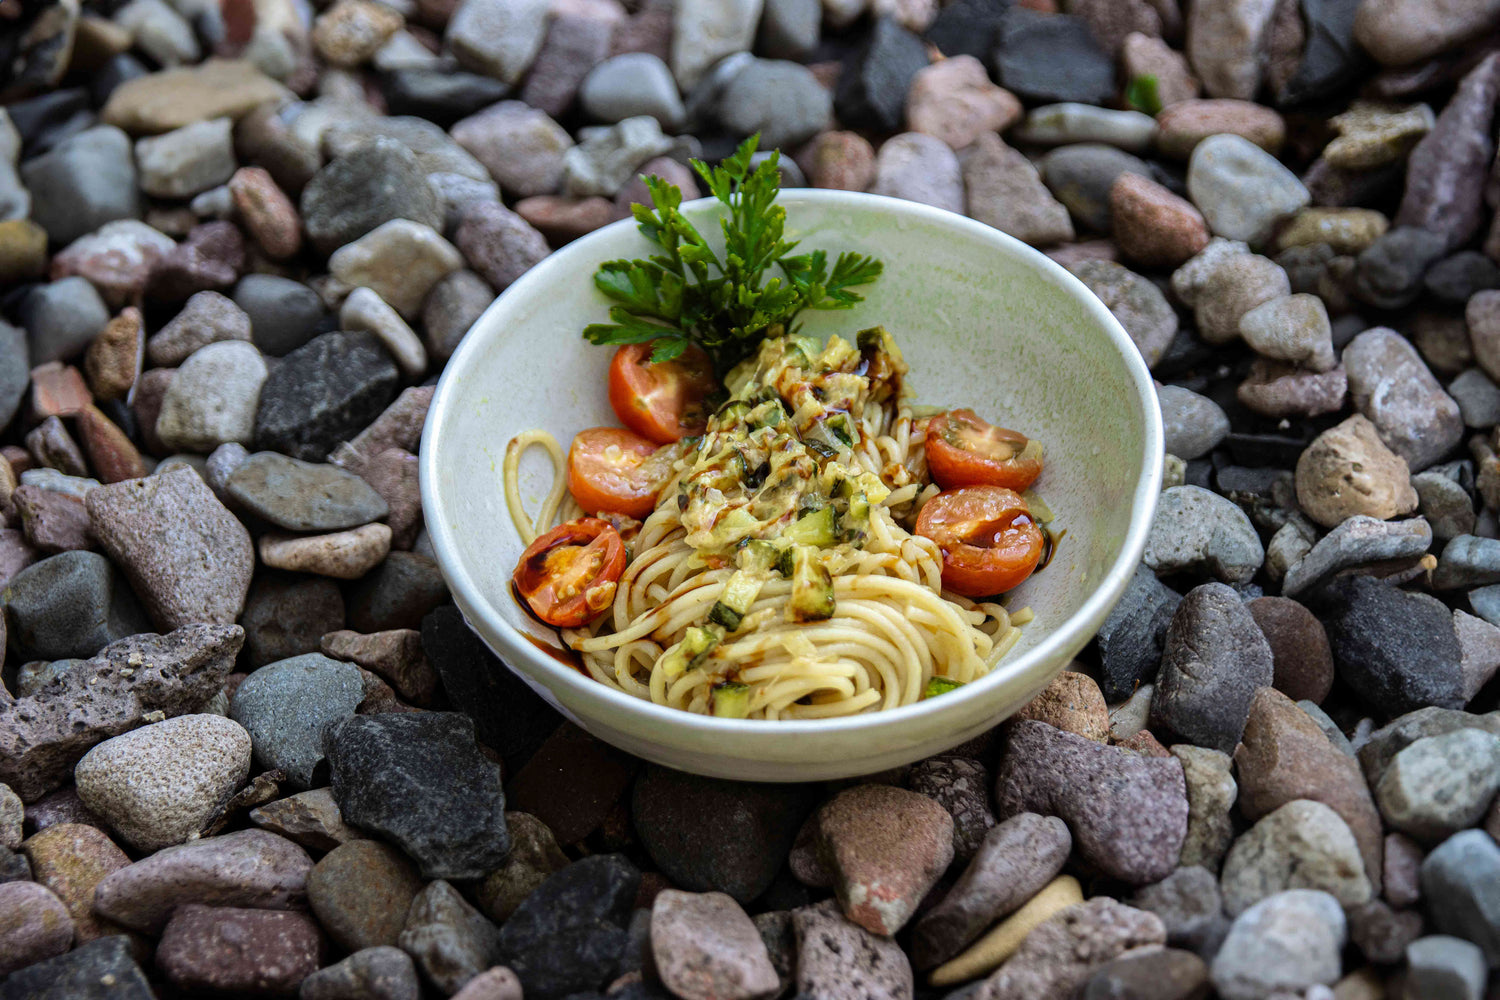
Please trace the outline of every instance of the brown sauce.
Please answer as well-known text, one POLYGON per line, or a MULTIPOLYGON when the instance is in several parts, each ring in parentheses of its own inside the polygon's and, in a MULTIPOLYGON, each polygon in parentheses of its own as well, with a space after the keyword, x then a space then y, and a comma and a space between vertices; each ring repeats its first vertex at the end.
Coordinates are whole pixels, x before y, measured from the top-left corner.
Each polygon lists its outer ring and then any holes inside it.
POLYGON ((1039 572, 1047 567, 1053 559, 1057 547, 1067 533, 1066 529, 1055 532, 1044 524, 1042 528, 1043 540, 1043 553, 1033 572, 1039 572))
POLYGON ((557 646, 528 634, 524 637, 539 650, 558 662, 577 670, 585 676, 589 676, 582 659, 581 654, 573 650, 557 646))

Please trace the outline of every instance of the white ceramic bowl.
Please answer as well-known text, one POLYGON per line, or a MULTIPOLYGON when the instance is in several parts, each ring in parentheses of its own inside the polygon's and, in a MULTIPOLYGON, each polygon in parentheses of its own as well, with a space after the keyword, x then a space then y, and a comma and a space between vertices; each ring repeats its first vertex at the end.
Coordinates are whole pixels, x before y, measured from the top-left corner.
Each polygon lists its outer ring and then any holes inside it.
MULTIPOLYGON (((421 486, 428 530, 453 597, 470 624, 496 654, 559 710, 598 737, 641 757, 687 771, 742 780, 781 781, 829 779, 875 772, 941 752, 993 726, 1043 688, 1093 636, 1123 591, 1142 553, 1160 486, 1163 436, 1152 378, 1124 330, 1086 287, 1047 257, 987 225, 921 204, 846 191, 785 190, 789 237, 803 240, 802 249, 857 250, 883 259, 885 273, 857 308, 809 315, 806 330, 819 336, 883 323, 894 334, 911 368, 909 380, 919 403, 972 408, 997 424, 1014 427, 1045 443, 1046 466, 1037 487, 1065 531, 1051 564, 1012 594, 1007 606, 1036 612, 1018 645, 988 676, 955 692, 901 709, 827 720, 771 722, 704 717, 652 704, 606 687, 536 647, 535 640, 557 648, 558 638, 517 607, 508 579, 524 546, 506 514, 500 471, 507 440, 524 429, 545 427, 564 444, 585 427, 618 424, 606 397, 606 373, 613 351, 582 340, 583 325, 604 319, 607 303, 589 279, 601 261, 646 255, 654 249, 628 220, 611 225, 557 251, 506 290, 478 320, 446 367, 428 417, 421 449, 421 486)), ((533 510, 550 485, 550 467, 540 455, 522 466, 521 494, 533 510)), ((683 207, 702 233, 717 233, 718 203, 706 198, 683 207)))

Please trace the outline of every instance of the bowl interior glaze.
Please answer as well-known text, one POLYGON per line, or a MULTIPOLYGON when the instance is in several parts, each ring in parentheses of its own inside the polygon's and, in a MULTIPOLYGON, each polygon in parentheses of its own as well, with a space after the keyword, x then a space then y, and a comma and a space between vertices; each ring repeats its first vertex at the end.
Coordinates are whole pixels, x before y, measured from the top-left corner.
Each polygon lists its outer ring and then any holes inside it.
MULTIPOLYGON (((988 677, 948 695, 901 709, 841 719, 773 723, 700 717, 647 703, 598 684, 536 645, 558 646, 557 637, 520 610, 509 588, 509 577, 523 546, 506 512, 500 476, 507 441, 522 430, 545 427, 566 447, 576 431, 617 423, 604 390, 612 350, 583 341, 581 327, 605 317, 607 303, 589 279, 602 261, 645 255, 653 248, 627 220, 572 243, 529 271, 492 304, 471 330, 443 373, 425 428, 420 461, 426 522, 444 574, 467 621, 496 653, 553 704, 596 735, 634 754, 687 771, 746 780, 813 780, 870 773, 942 751, 1000 721, 1043 687, 1092 636, 1122 592, 1141 554, 1161 484, 1162 429, 1151 376, 1123 328, 1083 285, 1044 255, 983 224, 927 206, 870 195, 802 189, 784 191, 789 237, 802 240, 802 249, 855 250, 880 256, 886 272, 854 310, 806 313, 806 332, 821 336, 882 324, 893 333, 910 366, 909 382, 918 403, 969 407, 993 422, 1020 430, 1044 443, 1047 466, 1036 488, 1053 510, 1062 536, 1050 565, 1012 593, 1006 604, 1035 611, 1019 643, 988 677)), ((533 511, 550 484, 550 466, 535 449, 522 466, 521 494, 533 511)), ((684 207, 701 232, 717 234, 718 204, 705 199, 684 207)))

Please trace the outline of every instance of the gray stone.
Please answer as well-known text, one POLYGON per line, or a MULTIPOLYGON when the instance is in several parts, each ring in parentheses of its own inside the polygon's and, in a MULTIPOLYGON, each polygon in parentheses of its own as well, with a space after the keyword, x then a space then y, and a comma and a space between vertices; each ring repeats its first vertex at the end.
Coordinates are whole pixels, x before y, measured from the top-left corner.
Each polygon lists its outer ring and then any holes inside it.
POLYGON ((652 158, 667 152, 673 147, 672 141, 662 133, 659 122, 649 116, 636 116, 622 121, 589 137, 565 153, 563 173, 563 194, 576 197, 595 195, 613 197, 634 175, 638 167, 652 158))
POLYGON ((1465 533, 1452 539, 1444 547, 1432 583, 1434 588, 1441 590, 1478 587, 1500 582, 1500 540, 1465 533))
MULTIPOLYGON (((1159 288, 1146 278, 1112 261, 1088 260, 1069 265, 1069 270, 1077 277, 1102 301, 1124 328, 1150 368, 1166 354, 1177 333, 1179 324, 1177 314, 1159 288)), ((1178 454, 1168 447, 1167 452, 1182 458, 1195 457, 1178 454)), ((1208 433, 1208 437, 1217 432, 1217 421, 1208 433)))
POLYGON ((495 292, 481 277, 472 271, 465 269, 450 273, 433 286, 423 304, 421 327, 429 356, 436 362, 444 362, 451 356, 474 323, 495 298, 495 292))
POLYGON ((237 168, 232 139, 232 121, 227 118, 217 118, 194 123, 161 135, 137 140, 135 152, 141 190, 152 197, 175 199, 187 198, 225 183, 237 168))
POLYGON ((952 149, 940 140, 922 133, 908 132, 889 139, 881 146, 876 159, 876 177, 870 189, 872 193, 914 201, 955 212, 962 212, 964 205, 963 182, 958 160, 952 149))
POLYGON ((1187 185, 1190 197, 1202 213, 1213 233, 1226 238, 1257 244, 1267 239, 1277 221, 1306 207, 1310 200, 1308 190, 1297 177, 1273 156, 1245 138, 1231 134, 1221 134, 1202 141, 1194 149, 1189 162, 1187 185))
POLYGON ((1294 889, 1269 897, 1239 915, 1211 965, 1211 980, 1223 1000, 1264 1000, 1279 990, 1298 992, 1316 985, 1332 985, 1339 977, 1341 969, 1340 954, 1345 941, 1347 924, 1342 910, 1333 896, 1314 890, 1294 889))
POLYGON ((1273 656, 1262 632, 1234 589, 1219 583, 1208 583, 1193 589, 1183 598, 1166 633, 1161 671, 1156 681, 1151 714, 1152 723, 1181 735, 1189 742, 1231 754, 1242 735, 1255 689, 1273 683, 1273 656))
POLYGON ((1249 310, 1239 318, 1239 333, 1246 343, 1263 356, 1303 366, 1319 373, 1334 369, 1337 363, 1331 340, 1331 326, 1326 308, 1319 297, 1308 294, 1295 294, 1282 298, 1272 299, 1249 310))
POLYGON ((1169 752, 1182 764, 1189 807, 1188 826, 1178 864, 1185 866, 1200 866, 1210 871, 1217 872, 1235 834, 1233 812, 1239 790, 1232 772, 1233 762, 1229 755, 1218 750, 1177 743, 1169 752))
POLYGON ((163 0, 132 0, 116 12, 113 19, 116 24, 130 32, 134 38, 134 46, 165 68, 200 61, 202 54, 192 26, 180 12, 163 0))
POLYGON ((1343 364, 1347 374, 1352 400, 1356 408, 1374 423, 1384 443, 1407 462, 1413 472, 1419 472, 1438 461, 1458 444, 1464 432, 1458 405, 1442 389, 1414 347, 1407 340, 1389 328, 1377 328, 1360 333, 1343 351, 1343 364))
POLYGON ((1500 423, 1500 390, 1481 369, 1471 368, 1464 371, 1449 384, 1448 393, 1457 404, 1465 426, 1472 429, 1487 429, 1500 423))
POLYGON ((1429 266, 1440 258, 1446 250, 1446 244, 1441 234, 1410 226, 1396 226, 1378 238, 1369 246, 1358 254, 1354 293, 1361 300, 1380 309, 1398 309, 1413 303, 1421 295, 1423 278, 1429 266))
POLYGON ((1309 889, 1327 892, 1346 908, 1362 905, 1372 899, 1372 888, 1361 858, 1359 847, 1347 824, 1332 808, 1320 802, 1297 798, 1266 815, 1236 841, 1225 858, 1220 884, 1226 912, 1235 917, 1262 900, 1289 889, 1309 889))
POLYGON ((234 339, 250 340, 267 355, 281 357, 302 346, 315 334, 326 313, 322 300, 314 290, 301 282, 275 275, 263 274, 249 274, 239 280, 233 292, 233 302, 247 318, 247 335, 234 339))
POLYGON ((1157 389, 1158 400, 1162 410, 1166 453, 1187 460, 1202 458, 1215 448, 1230 432, 1229 418, 1213 400, 1180 386, 1160 384, 1157 389))
POLYGON ((1141 159, 1110 146, 1092 143, 1082 143, 1062 147, 1048 152, 1037 161, 1044 181, 1055 197, 1066 206, 1076 221, 1088 229, 1103 233, 1110 232, 1109 192, 1119 174, 1127 172, 1151 178, 1150 168, 1141 159))
POLYGON ((300 1000, 421 1000, 421 986, 413 959, 400 949, 389 945, 359 950, 339 962, 318 970, 303 980, 299 993, 300 1000))
POLYGON ((387 503, 362 479, 336 466, 320 463, 307 463, 273 452, 261 452, 248 456, 226 480, 226 492, 247 511, 279 527, 292 531, 330 531, 355 527, 384 517, 387 513, 387 503))
POLYGON ((307 788, 319 783, 325 759, 323 740, 325 729, 352 716, 365 696, 364 684, 357 667, 314 652, 270 664, 255 671, 237 688, 229 706, 229 716, 249 731, 256 759, 263 768, 283 770, 294 787, 307 788))
POLYGON ((1500 965, 1500 848, 1490 836, 1481 830, 1467 830, 1454 835, 1427 855, 1421 866, 1421 887, 1433 925, 1440 932, 1467 940, 1479 946, 1490 968, 1500 965))
POLYGON ((415 958, 428 979, 447 995, 454 995, 470 980, 499 962, 499 933, 497 928, 467 901, 447 882, 440 879, 429 883, 413 900, 406 924, 399 937, 400 948, 415 958))
POLYGON ((900 946, 889 938, 874 935, 846 919, 833 899, 792 911, 792 921, 797 943, 796 968, 796 986, 799 995, 837 1000, 905 1000, 913 995, 914 984, 911 966, 900 946))
POLYGON ((643 52, 632 52, 615 56, 596 65, 583 80, 578 93, 578 100, 583 110, 594 119, 612 124, 630 117, 645 115, 655 118, 663 128, 674 131, 682 125, 685 111, 670 69, 659 56, 643 52))
POLYGON ((85 942, 72 951, 36 963, 15 971, 0 984, 0 1000, 152 1000, 155 994, 132 955, 132 941, 126 936, 116 934, 85 942))
POLYGON ((670 63, 679 87, 684 92, 691 91, 715 63, 727 56, 748 50, 754 39, 762 8, 762 0, 704 0, 700 3, 679 4, 674 7, 670 63))
POLYGON ((1500 736, 1477 729, 1464 728, 1446 734, 1419 739, 1398 753, 1387 767, 1374 790, 1376 802, 1387 825, 1425 843, 1435 843, 1478 823, 1500 789, 1500 736))
POLYGON ((1324 619, 1339 675, 1355 692, 1386 714, 1395 715, 1428 706, 1456 708, 1463 704, 1461 654, 1448 608, 1431 596, 1405 592, 1369 577, 1356 576, 1335 580, 1326 589, 1330 609, 1324 619))
POLYGON ((278 451, 306 461, 321 461, 339 443, 355 436, 381 413, 395 393, 400 374, 386 351, 370 333, 333 332, 320 336, 288 355, 263 384, 256 420, 255 442, 261 448, 278 451))
MULTIPOLYGON (((975 142, 961 152, 960 158, 969 216, 1034 246, 1045 247, 1074 238, 1074 229, 1066 207, 1054 197, 1043 183, 1037 168, 1025 155, 1007 145, 994 132, 981 132, 975 142)), ((1158 356, 1167 345, 1162 344, 1158 356)))
POLYGON ((156 424, 156 435, 166 448, 205 454, 226 443, 250 444, 254 437, 256 416, 262 388, 268 375, 266 362, 254 345, 238 339, 209 344, 199 349, 178 368, 167 388, 156 424))
POLYGON ((1410 712, 1367 734, 1357 748, 1357 755, 1368 784, 1372 787, 1376 787, 1395 756, 1413 743, 1424 738, 1443 735, 1467 728, 1479 729, 1500 736, 1500 715, 1492 714, 1482 715, 1436 707, 1427 707, 1410 712))
POLYGON ((114 220, 140 218, 141 206, 130 140, 124 132, 111 125, 99 125, 68 137, 44 154, 22 163, 19 174, 32 196, 32 220, 46 230, 53 245, 67 244, 114 220))
POLYGON ((1183 865, 1162 881, 1141 888, 1130 900, 1132 906, 1157 915, 1165 927, 1167 944, 1212 957, 1228 928, 1216 879, 1210 871, 1197 865, 1183 865))
POLYGON ((1077 18, 1016 7, 1007 12, 998 26, 992 60, 998 81, 1005 88, 1028 100, 1043 102, 1077 102, 1101 105, 1116 92, 1114 61, 1112 55, 1103 51, 1086 23, 1077 18))
MULTIPOLYGON (((304 227, 316 248, 327 255, 393 219, 407 219, 439 229, 443 226, 443 211, 414 153, 405 144, 379 136, 337 158, 317 172, 302 193, 300 206, 304 227)), ((481 4, 487 0, 469 0, 481 4)))
POLYGON ((1137 567, 1125 592, 1101 627, 1097 637, 1101 661, 1101 689, 1107 701, 1118 702, 1130 697, 1140 684, 1154 678, 1159 664, 1166 630, 1181 599, 1180 595, 1160 583, 1153 571, 1143 564, 1137 567))
POLYGON ((461 66, 472 71, 497 78, 512 86, 519 82, 541 49, 546 31, 549 5, 546 0, 461 0, 448 22, 445 40, 461 66))
POLYGON ((109 561, 97 553, 79 550, 61 553, 31 565, 13 576, 0 593, 10 640, 23 657, 51 660, 92 657, 107 644, 150 629, 149 623, 124 578, 117 575, 109 561))
POLYGON ((761 150, 780 149, 789 151, 828 127, 832 120, 833 96, 804 65, 788 61, 756 59, 737 72, 720 95, 716 111, 719 122, 737 136, 759 133, 761 150))
MULTIPOLYGON (((200 348, 210 343, 231 340, 250 340, 252 335, 251 319, 244 309, 222 294, 211 290, 196 293, 188 299, 180 312, 147 341, 147 354, 151 365, 158 367, 176 367, 200 348)), ((253 275, 241 280, 241 286, 253 278, 262 277, 253 275)))
POLYGON ((1160 574, 1187 572, 1216 577, 1228 583, 1246 583, 1252 578, 1264 559, 1264 550, 1248 516, 1232 502, 1199 486, 1186 485, 1163 490, 1143 558, 1146 565, 1160 574))
POLYGON ((561 182, 565 153, 574 145, 571 136, 546 113, 517 101, 502 101, 456 123, 451 130, 452 138, 479 161, 504 191, 520 198, 554 193, 561 182))
POLYGON ((1383 521, 1364 515, 1353 515, 1316 543, 1303 559, 1290 568, 1284 579, 1282 594, 1288 597, 1313 589, 1344 571, 1366 566, 1377 566, 1403 560, 1409 561, 1421 556, 1431 545, 1434 532, 1425 519, 1417 518, 1400 521, 1383 521))
POLYGON ((1471 942, 1445 935, 1433 935, 1411 942, 1405 950, 1406 968, 1406 996, 1436 1000, 1479 1000, 1484 994, 1489 971, 1482 951, 1471 942))
POLYGON ((82 353, 109 321, 109 312, 93 285, 82 276, 70 276, 35 288, 26 295, 21 310, 21 325, 28 333, 31 365, 41 365, 48 362, 69 360, 82 353))
POLYGON ((769 57, 806 62, 812 57, 820 40, 822 6, 819 0, 766 0, 758 30, 755 50, 769 57))
POLYGON ((1138 111, 1109 109, 1087 104, 1067 102, 1033 108, 1014 135, 1018 141, 1049 146, 1086 142, 1107 144, 1137 154, 1149 152, 1156 138, 1157 124, 1151 116, 1138 111))

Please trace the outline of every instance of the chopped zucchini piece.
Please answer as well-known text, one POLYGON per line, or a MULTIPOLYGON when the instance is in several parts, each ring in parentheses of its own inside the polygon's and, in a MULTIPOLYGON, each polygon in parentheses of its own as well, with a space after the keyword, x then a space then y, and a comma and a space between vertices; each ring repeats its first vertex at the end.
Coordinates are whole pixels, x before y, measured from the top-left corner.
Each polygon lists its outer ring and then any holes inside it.
POLYGON ((854 434, 848 415, 839 413, 828 418, 824 423, 825 428, 833 441, 842 446, 851 447, 854 442, 854 434))
POLYGON ((788 608, 792 621, 805 622, 825 620, 833 616, 835 609, 835 597, 832 576, 819 559, 815 549, 800 545, 792 549, 793 586, 788 608))
POLYGON ((692 626, 687 629, 683 640, 669 648, 663 655, 659 665, 667 678, 673 678, 691 669, 698 667, 719 644, 723 636, 722 630, 714 626, 704 627, 692 626))
POLYGON ((941 677, 933 677, 928 682, 924 690, 923 696, 924 700, 944 694, 963 686, 963 682, 941 677))
POLYGON ((782 530, 781 537, 794 545, 826 547, 836 543, 835 512, 831 506, 825 506, 817 510, 805 514, 782 530))
POLYGON ((740 569, 765 572, 774 568, 781 555, 780 549, 771 542, 759 539, 745 539, 740 545, 737 555, 737 564, 740 569))
POLYGON ((761 573, 740 569, 731 576, 719 600, 715 602, 709 613, 709 621, 723 626, 726 632, 732 633, 738 629, 744 616, 748 613, 764 584, 764 578, 761 573))
POLYGON ((717 717, 742 719, 748 716, 751 690, 747 685, 736 682, 727 682, 714 688, 712 696, 712 714, 717 717))

